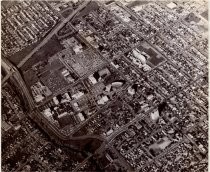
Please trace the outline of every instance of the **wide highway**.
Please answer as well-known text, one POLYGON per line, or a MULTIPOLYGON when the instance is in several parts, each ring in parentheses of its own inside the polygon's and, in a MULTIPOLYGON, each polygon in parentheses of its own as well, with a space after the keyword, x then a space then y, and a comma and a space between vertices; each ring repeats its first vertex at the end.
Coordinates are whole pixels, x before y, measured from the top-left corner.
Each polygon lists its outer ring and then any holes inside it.
POLYGON ((84 8, 92 1, 85 1, 65 19, 60 22, 60 24, 59 24, 44 38, 42 42, 35 47, 25 58, 21 60, 19 64, 16 66, 19 68, 23 66, 32 56, 35 53, 44 45, 51 39, 54 34, 58 32, 61 28, 75 16, 84 8))
POLYGON ((4 71, 9 72, 8 75, 11 75, 11 81, 16 83, 16 85, 21 91, 21 93, 25 98, 26 103, 30 106, 28 107, 31 113, 29 115, 48 135, 50 135, 50 137, 62 143, 63 144, 71 146, 71 142, 74 141, 79 141, 83 142, 86 139, 93 139, 100 140, 102 143, 104 140, 105 139, 97 135, 87 135, 75 137, 73 137, 65 135, 58 130, 52 123, 45 118, 41 112, 37 109, 33 99, 30 94, 28 89, 22 77, 17 68, 6 59, 3 58, 1 59, 2 63, 2 67, 6 70, 4 71))

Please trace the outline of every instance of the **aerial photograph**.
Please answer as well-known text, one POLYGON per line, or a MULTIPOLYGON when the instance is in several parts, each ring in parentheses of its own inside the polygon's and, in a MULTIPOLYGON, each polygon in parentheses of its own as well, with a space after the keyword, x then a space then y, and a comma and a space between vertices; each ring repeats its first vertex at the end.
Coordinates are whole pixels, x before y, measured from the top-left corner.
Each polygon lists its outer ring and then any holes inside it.
POLYGON ((84 0, 2 0, 1 5, 1 172, 7 172, 208 172, 208 0, 84 0))

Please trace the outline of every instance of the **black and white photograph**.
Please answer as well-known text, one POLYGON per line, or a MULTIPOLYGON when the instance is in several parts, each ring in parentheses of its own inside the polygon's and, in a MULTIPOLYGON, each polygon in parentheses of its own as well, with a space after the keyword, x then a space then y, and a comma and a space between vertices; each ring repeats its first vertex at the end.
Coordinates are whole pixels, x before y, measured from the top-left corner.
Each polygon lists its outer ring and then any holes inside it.
POLYGON ((208 67, 208 0, 42 0, 2 0, 1 5, 1 168, 1 172, 208 172, 208 67))

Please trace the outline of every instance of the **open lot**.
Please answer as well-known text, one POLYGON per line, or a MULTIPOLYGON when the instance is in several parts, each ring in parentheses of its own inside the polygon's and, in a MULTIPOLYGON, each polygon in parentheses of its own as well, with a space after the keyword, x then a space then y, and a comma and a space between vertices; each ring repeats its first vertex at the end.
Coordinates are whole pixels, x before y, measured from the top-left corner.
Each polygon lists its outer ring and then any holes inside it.
POLYGON ((23 71, 27 70, 31 68, 31 66, 40 61, 46 61, 52 56, 58 52, 64 49, 63 47, 58 40, 56 36, 53 36, 48 42, 27 61, 21 68, 22 72, 23 71))
POLYGON ((93 11, 99 8, 98 4, 96 2, 92 1, 92 2, 88 4, 86 8, 81 11, 77 17, 79 18, 84 16, 90 13, 90 11, 93 11))
POLYGON ((203 16, 208 22, 208 10, 207 10, 202 13, 201 14, 202 18, 203 16))
POLYGON ((6 58, 9 59, 14 65, 18 65, 20 61, 32 51, 41 41, 41 40, 31 45, 26 47, 20 51, 6 58))
POLYGON ((66 18, 72 13, 73 9, 69 8, 70 9, 67 9, 62 12, 62 16, 65 18, 66 18))
POLYGON ((137 0, 139 1, 131 1, 130 5, 129 3, 128 6, 130 8, 137 6, 148 4, 150 1, 141 1, 137 0))

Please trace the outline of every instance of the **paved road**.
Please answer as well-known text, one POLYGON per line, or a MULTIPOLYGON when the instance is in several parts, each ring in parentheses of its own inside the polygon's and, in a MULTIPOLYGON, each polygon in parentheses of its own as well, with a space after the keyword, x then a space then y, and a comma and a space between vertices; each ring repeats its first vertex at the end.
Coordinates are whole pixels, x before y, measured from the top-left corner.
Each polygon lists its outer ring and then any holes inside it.
POLYGON ((21 92, 24 97, 26 97, 29 107, 32 110, 35 106, 35 104, 32 97, 31 96, 26 86, 25 87, 25 83, 24 80, 23 80, 21 75, 17 69, 16 69, 14 65, 13 65, 6 59, 2 58, 1 60, 1 64, 4 69, 8 72, 9 72, 7 76, 12 76, 14 77, 10 79, 14 79, 15 82, 19 82, 17 83, 20 84, 15 86, 19 87, 22 92, 21 92))
POLYGON ((76 166, 76 168, 71 172, 78 172, 76 171, 80 170, 80 168, 84 166, 93 155, 91 155, 93 154, 89 155, 86 159, 76 166))
POLYGON ((5 71, 7 73, 5 77, 1 80, 1 84, 3 85, 12 75, 15 71, 11 65, 10 65, 6 59, 2 60, 1 61, 1 65, 2 67, 5 71))
POLYGON ((9 74, 8 74, 2 79, 1 84, 4 85, 4 84, 12 75, 11 71, 9 74))
POLYGON ((23 66, 26 62, 27 61, 31 58, 34 53, 35 53, 44 45, 51 39, 54 34, 58 32, 61 28, 79 12, 91 2, 92 1, 86 1, 83 3, 75 10, 65 19, 56 27, 47 35, 43 41, 28 54, 17 66, 19 68, 23 66))
POLYGON ((39 111, 35 109, 35 105, 33 99, 30 94, 26 86, 24 81, 23 81, 22 77, 19 72, 10 62, 5 59, 2 59, 3 64, 9 72, 10 70, 10 66, 13 71, 12 75, 15 83, 16 82, 20 85, 17 85, 20 89, 23 96, 25 96, 26 100, 29 105, 30 110, 33 110, 33 117, 31 114, 32 119, 42 128, 43 128, 45 132, 46 132, 52 136, 52 134, 54 138, 59 140, 66 145, 66 144, 71 145, 71 141, 83 140, 88 139, 95 139, 103 141, 105 140, 102 137, 93 135, 92 136, 86 135, 85 136, 73 137, 67 136, 58 131, 59 130, 43 116, 39 111), (42 125, 41 122, 45 124, 46 125, 42 125))
POLYGON ((67 136, 58 131, 56 127, 55 129, 55 126, 51 123, 37 110, 38 111, 35 111, 33 116, 32 117, 36 122, 40 124, 41 120, 42 122, 43 123, 47 125, 44 126, 40 125, 41 127, 45 129, 46 132, 48 133, 46 130, 49 130, 49 132, 53 132, 53 134, 55 134, 60 139, 64 141, 73 140, 81 140, 89 138, 97 139, 103 141, 105 140, 101 137, 97 135, 87 135, 75 137, 67 136))
POLYGON ((13 69, 12 65, 10 65, 6 59, 5 59, 1 61, 1 64, 3 68, 7 73, 7 74, 12 72, 13 71, 15 70, 13 69))

